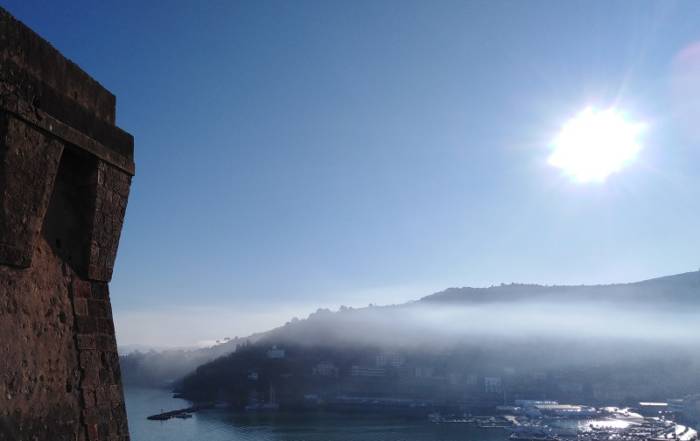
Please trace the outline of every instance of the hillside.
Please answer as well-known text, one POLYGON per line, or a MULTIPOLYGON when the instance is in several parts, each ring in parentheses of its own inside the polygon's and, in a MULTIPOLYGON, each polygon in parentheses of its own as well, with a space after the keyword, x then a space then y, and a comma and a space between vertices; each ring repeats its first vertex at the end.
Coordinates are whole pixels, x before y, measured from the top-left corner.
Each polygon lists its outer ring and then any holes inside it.
POLYGON ((469 304, 505 302, 532 302, 539 301, 559 303, 589 301, 593 302, 638 304, 655 306, 692 304, 700 302, 700 271, 696 271, 635 282, 605 285, 551 286, 532 284, 506 284, 485 288, 474 288, 468 287, 452 288, 421 298, 420 302, 451 303, 465 303, 469 304))
MULTIPOLYGON (((511 353, 527 346, 534 341, 545 341, 551 345, 571 341, 596 347, 599 355, 613 353, 624 357, 625 351, 615 347, 622 341, 626 348, 635 348, 637 343, 684 347, 695 340, 698 318, 695 312, 700 298, 700 272, 692 272, 631 283, 588 286, 553 286, 513 284, 482 288, 451 288, 405 304, 359 308, 342 308, 338 311, 319 310, 308 317, 271 330, 209 348, 186 351, 169 351, 131 354, 122 358, 125 383, 163 384, 183 376, 198 366, 230 353, 243 344, 343 347, 366 347, 401 348, 405 350, 444 349, 467 342, 492 347, 509 347, 511 353), (645 326, 628 326, 642 322, 645 326)), ((562 362, 572 361, 571 355, 550 358, 560 358, 562 362)), ((584 351, 577 355, 584 360, 591 354, 584 351)))

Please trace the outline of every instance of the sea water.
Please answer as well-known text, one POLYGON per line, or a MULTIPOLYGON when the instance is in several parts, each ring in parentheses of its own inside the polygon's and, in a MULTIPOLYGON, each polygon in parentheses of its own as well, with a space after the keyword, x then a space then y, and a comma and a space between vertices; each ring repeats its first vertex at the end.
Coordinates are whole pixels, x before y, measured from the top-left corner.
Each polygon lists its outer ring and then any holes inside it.
POLYGON ((192 403, 179 399, 174 399, 168 390, 132 388, 125 388, 125 397, 132 441, 506 441, 509 433, 503 429, 483 429, 460 424, 434 424, 425 419, 378 412, 373 413, 299 412, 236 412, 226 409, 211 409, 198 412, 188 419, 172 419, 165 421, 149 421, 147 416, 165 411, 189 407, 192 403))

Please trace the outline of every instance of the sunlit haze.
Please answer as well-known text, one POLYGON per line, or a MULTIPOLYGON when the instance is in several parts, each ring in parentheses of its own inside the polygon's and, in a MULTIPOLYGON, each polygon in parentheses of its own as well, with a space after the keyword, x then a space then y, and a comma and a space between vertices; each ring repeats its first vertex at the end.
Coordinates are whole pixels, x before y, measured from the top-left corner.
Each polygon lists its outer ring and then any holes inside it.
POLYGON ((613 108, 598 110, 592 107, 588 107, 570 120, 563 126, 553 143, 554 150, 549 157, 549 164, 559 168, 573 179, 579 182, 602 182, 611 174, 619 171, 635 159, 641 148, 639 138, 644 128, 643 124, 628 120, 621 111, 613 108))
POLYGON ((454 286, 485 287, 502 283, 579 284, 628 282, 696 270, 700 265, 700 176, 700 125, 700 2, 563 2, 299 1, 123 2, 4 0, 3 5, 117 96, 117 125, 134 135, 136 167, 110 290, 119 345, 184 346, 263 331, 319 309, 403 303, 454 286))

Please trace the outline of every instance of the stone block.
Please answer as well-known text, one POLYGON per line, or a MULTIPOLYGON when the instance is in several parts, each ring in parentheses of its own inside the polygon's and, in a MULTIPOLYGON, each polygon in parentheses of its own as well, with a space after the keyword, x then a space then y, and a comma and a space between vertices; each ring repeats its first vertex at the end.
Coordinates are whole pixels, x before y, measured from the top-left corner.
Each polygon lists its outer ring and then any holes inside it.
POLYGON ((97 349, 96 338, 94 335, 86 334, 78 334, 77 337, 77 345, 79 350, 88 349, 93 349, 91 350, 97 349))
POLYGON ((76 327, 79 333, 84 334, 92 334, 97 332, 97 319, 87 316, 82 317, 76 317, 75 319, 76 327))
POLYGON ((96 390, 96 400, 98 405, 110 404, 111 398, 109 386, 104 385, 100 385, 96 390))
POLYGON ((98 423, 100 418, 99 414, 96 408, 93 406, 94 407, 85 408, 82 412, 84 422, 89 425, 98 423))
POLYGON ((87 427, 88 440, 91 441, 99 441, 98 423, 94 423, 96 424, 88 424, 87 427))
POLYGON ((84 298, 75 298, 73 302, 74 306, 74 310, 77 317, 78 316, 83 317, 88 315, 89 314, 88 309, 88 300, 84 298))
POLYGON ((103 334, 114 335, 115 333, 114 329, 114 325, 112 319, 106 318, 97 318, 96 320, 97 326, 96 331, 103 334))
POLYGON ((63 144, 46 136, 23 122, 0 110, 0 263, 20 267, 28 267, 31 263, 33 253, 47 209, 63 148, 63 144))
POLYGON ((82 350, 79 354, 80 362, 80 366, 84 371, 90 369, 99 369, 100 365, 100 359, 99 352, 95 350, 82 350))
POLYGON ((119 169, 103 161, 98 161, 97 168, 97 177, 94 192, 94 205, 95 209, 92 221, 92 227, 89 253, 88 277, 92 280, 109 282, 111 279, 127 203, 131 176, 119 169))
POLYGON ((96 407, 96 402, 95 391, 96 390, 85 387, 83 387, 83 401, 86 408, 92 408, 96 407))
POLYGON ((97 387, 101 384, 101 380, 99 366, 89 366, 83 369, 83 375, 81 387, 86 388, 93 389, 97 387))
POLYGON ((87 298, 91 296, 91 286, 90 282, 85 281, 77 279, 75 279, 72 284, 74 297, 87 298))
POLYGON ((89 311, 89 315, 93 317, 100 318, 110 318, 108 313, 107 302, 101 300, 93 299, 88 299, 87 302, 87 310, 89 311))
POLYGON ((110 335, 97 335, 96 338, 97 344, 96 346, 99 351, 106 352, 116 353, 117 350, 116 343, 114 336, 110 335))
POLYGON ((110 386, 111 390, 111 399, 114 404, 121 404, 123 399, 123 396, 121 387, 117 384, 114 384, 110 386))
POLYGON ((91 296, 96 299, 105 300, 109 300, 109 296, 108 287, 107 283, 96 281, 91 282, 91 296))

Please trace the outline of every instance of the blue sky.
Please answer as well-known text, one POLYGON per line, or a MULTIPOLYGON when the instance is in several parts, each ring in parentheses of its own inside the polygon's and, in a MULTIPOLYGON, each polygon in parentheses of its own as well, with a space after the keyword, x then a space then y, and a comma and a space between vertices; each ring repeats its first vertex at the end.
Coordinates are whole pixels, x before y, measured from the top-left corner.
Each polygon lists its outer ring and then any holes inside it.
POLYGON ((700 49, 700 2, 579 2, 325 1, 119 2, 1 1, 3 5, 117 95, 117 124, 135 136, 137 165, 111 291, 120 344, 179 345, 262 330, 321 307, 396 303, 452 286, 485 286, 502 282, 595 283, 636 280, 697 269, 700 265, 700 135, 695 123, 700 111, 700 49), (575 184, 546 162, 552 140, 562 123, 588 105, 616 106, 647 126, 638 160, 601 184, 575 184))

